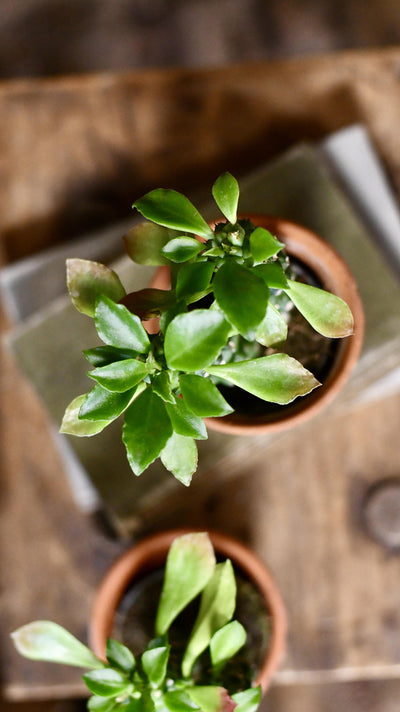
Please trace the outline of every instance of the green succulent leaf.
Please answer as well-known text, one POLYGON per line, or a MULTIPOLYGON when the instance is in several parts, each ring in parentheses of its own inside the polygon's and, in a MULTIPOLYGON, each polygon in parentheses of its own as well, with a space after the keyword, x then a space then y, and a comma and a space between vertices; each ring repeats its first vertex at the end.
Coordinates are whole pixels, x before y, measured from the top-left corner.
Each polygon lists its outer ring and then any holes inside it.
POLYGON ((155 393, 165 402, 174 404, 176 402, 176 398, 172 390, 170 381, 169 372, 164 370, 157 374, 154 379, 152 383, 152 388, 155 393))
POLYGON ((123 393, 114 393, 97 384, 85 397, 79 412, 79 419, 87 420, 96 422, 105 420, 110 422, 116 419, 128 406, 132 399, 140 394, 141 390, 145 388, 145 384, 140 384, 136 387, 123 393))
POLYGON ((254 330, 265 316, 269 295, 269 291, 263 280, 249 270, 233 261, 229 261, 223 264, 216 273, 213 282, 214 295, 217 302, 231 324, 246 338, 250 339, 254 338, 254 330))
POLYGON ((160 225, 178 230, 188 231, 204 237, 208 239, 213 236, 213 232, 190 201, 183 195, 175 190, 167 189, 154 189, 140 199, 136 201, 133 205, 144 217, 160 225))
POLYGON ((266 314, 263 320, 258 326, 256 330, 256 341, 267 347, 269 347, 280 343, 286 340, 288 329, 286 322, 276 307, 270 302, 268 302, 266 314))
POLYGON ((83 404, 88 394, 83 394, 76 397, 67 407, 63 417, 60 429, 60 433, 74 435, 80 437, 89 437, 100 433, 111 421, 111 419, 105 419, 93 421, 85 420, 79 418, 79 414, 83 404))
POLYGON ((230 330, 230 325, 225 319, 223 314, 216 311, 204 309, 200 309, 176 316, 169 324, 165 334, 164 350, 168 366, 177 370, 194 371, 202 369, 214 361, 221 347, 226 343, 230 330))
POLYGON ((166 675, 168 659, 170 650, 169 646, 162 646, 164 647, 153 648, 144 652, 141 658, 143 668, 152 686, 158 689, 162 684, 166 675))
POLYGON ((136 359, 126 359, 92 370, 87 374, 104 388, 112 392, 122 393, 131 389, 141 381, 148 374, 149 370, 147 364, 136 359))
POLYGON ((95 322, 96 328, 100 337, 104 343, 123 349, 127 348, 139 353, 147 353, 150 347, 150 342, 148 336, 139 319, 136 315, 130 313, 125 306, 117 304, 111 300, 105 297, 100 297, 97 302, 95 312, 95 322))
POLYGON ((300 395, 304 395, 308 393, 320 384, 311 373, 296 360, 285 354, 280 353, 255 359, 216 366, 210 366, 207 370, 212 375, 220 377, 267 401, 286 405, 300 395))
POLYGON ((182 661, 182 673, 185 678, 190 676, 194 663, 200 655, 208 646, 214 634, 232 618, 234 612, 236 599, 236 583, 232 565, 229 559, 224 562, 216 565, 214 573, 202 593, 199 611, 182 661))
POLYGON ((196 256, 204 247, 204 245, 194 238, 183 236, 179 237, 176 237, 166 244, 162 251, 163 255, 167 257, 171 261, 177 263, 185 262, 196 256))
POLYGON ((128 674, 129 674, 135 669, 135 659, 129 648, 128 648, 120 642, 113 639, 109 638, 106 645, 106 657, 110 665, 119 669, 128 674))
POLYGON ((94 670, 83 675, 83 680, 90 691, 95 695, 102 697, 110 697, 115 696, 123 692, 130 684, 126 677, 121 673, 114 669, 110 668, 104 668, 100 670, 94 670))
POLYGON ((132 404, 126 411, 122 437, 126 449, 129 463, 135 475, 139 475, 160 455, 172 433, 172 426, 163 401, 154 393, 151 388, 147 388, 132 404))
POLYGON ((162 462, 166 469, 172 473, 180 482, 186 486, 190 485, 192 477, 197 468, 198 458, 197 446, 193 438, 183 436, 174 432, 167 442, 160 456, 162 462))
POLYGON ((284 289, 289 284, 284 271, 278 262, 274 262, 269 264, 261 264, 254 267, 251 271, 263 280, 268 287, 278 289, 284 289))
POLYGON ((316 331, 324 336, 332 338, 340 338, 353 334, 354 324, 353 316, 349 307, 342 299, 335 295, 313 286, 294 281, 289 281, 287 286, 284 290, 300 312, 307 320, 316 331))
POLYGON ((130 697, 126 699, 122 702, 118 704, 118 709, 124 712, 155 712, 155 706, 149 695, 148 696, 143 693, 138 697, 130 697))
POLYGON ((269 231, 262 227, 256 227, 250 236, 250 250, 256 264, 261 263, 278 253, 284 246, 284 244, 271 234, 269 231))
POLYGON ((196 415, 202 417, 218 417, 233 412, 233 408, 229 404, 223 397, 218 389, 209 379, 193 374, 182 374, 179 378, 180 387, 184 402, 189 410, 190 410, 196 415))
POLYGON ((27 658, 65 664, 85 668, 104 668, 104 664, 82 643, 60 625, 46 620, 38 620, 21 627, 11 634, 14 645, 20 654, 27 658))
POLYGON ((176 287, 176 294, 179 299, 201 295, 209 286, 215 266, 212 262, 205 261, 203 262, 195 262, 182 265, 178 272, 176 287))
POLYGON ((215 201, 223 214, 231 224, 235 224, 237 221, 237 211, 239 196, 239 186, 237 181, 229 172, 225 172, 217 178, 212 188, 212 193, 215 201))
POLYGON ((139 354, 131 349, 121 349, 111 346, 99 346, 89 349, 83 350, 83 354, 90 364, 96 367, 101 367, 120 360, 134 358, 139 354))
POLYGON ((127 294, 121 302, 129 311, 137 316, 141 319, 146 320, 156 317, 172 307, 176 301, 176 296, 174 291, 151 288, 146 288, 141 290, 127 294))
POLYGON ((170 230, 150 222, 143 222, 130 229, 123 238, 126 251, 131 259, 138 264, 156 266, 165 265, 169 264, 169 260, 162 254, 162 248, 177 234, 174 230, 170 230))
POLYGON ((112 300, 117 301, 121 299, 125 294, 125 290, 119 278, 115 272, 106 266, 97 262, 81 259, 68 259, 66 264, 67 266, 67 287, 73 303, 77 310, 92 317, 94 317, 96 301, 101 294, 105 295, 112 300))
POLYGON ((166 403, 166 408, 174 431, 179 434, 186 437, 192 437, 196 439, 207 439, 207 432, 206 427, 202 418, 196 415, 190 410, 187 407, 181 398, 177 398, 175 404, 166 403))
POLYGON ((227 690, 223 687, 211 686, 198 686, 194 687, 188 688, 187 693, 196 705, 204 712, 232 712, 234 706, 227 690))
POLYGON ((118 706, 118 704, 115 698, 92 696, 87 703, 87 709, 91 712, 110 712, 118 706))
POLYGON ((197 710, 201 708, 191 699, 185 690, 173 690, 165 693, 163 699, 165 705, 170 712, 193 712, 193 710, 197 710))
POLYGON ((235 620, 228 623, 217 631, 213 636, 210 642, 210 654, 213 667, 217 667, 221 668, 226 662, 235 656, 238 651, 242 648, 246 641, 246 632, 244 628, 238 621, 235 620))
POLYGON ((163 635, 167 632, 171 624, 183 609, 203 590, 212 576, 215 565, 215 554, 208 535, 204 532, 186 534, 176 538, 171 545, 167 559, 162 592, 160 598, 156 621, 156 635, 163 635), (177 581, 181 582, 179 586, 175 585, 177 581))
POLYGON ((236 704, 235 712, 257 712, 260 704, 262 695, 260 686, 256 686, 232 695, 232 699, 236 704))

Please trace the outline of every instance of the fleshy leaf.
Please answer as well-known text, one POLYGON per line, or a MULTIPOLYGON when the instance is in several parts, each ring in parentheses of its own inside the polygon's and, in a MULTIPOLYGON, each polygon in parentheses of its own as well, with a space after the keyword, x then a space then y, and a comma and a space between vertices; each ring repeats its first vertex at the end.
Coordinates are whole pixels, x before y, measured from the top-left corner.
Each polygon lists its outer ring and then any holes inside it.
POLYGON ((177 277, 176 292, 178 299, 195 296, 202 293, 209 286, 215 266, 212 262, 204 261, 206 262, 197 262, 185 264, 179 269, 177 277))
POLYGON ((259 706, 261 701, 261 685, 256 687, 249 688, 241 692, 232 695, 232 699, 237 705, 235 712, 257 712, 259 706))
POLYGON ((222 313, 216 311, 204 309, 200 309, 176 316, 169 324, 165 334, 164 350, 168 366, 175 369, 189 371, 201 370, 215 359, 221 347, 226 343, 230 330, 230 326, 222 313))
POLYGON ((77 259, 67 259, 67 287, 73 303, 77 310, 83 313, 93 317, 95 312, 96 299, 102 294, 114 301, 120 300, 125 294, 125 290, 117 274, 112 270, 103 264, 93 261, 75 258, 77 259))
POLYGON ((121 349, 111 346, 99 346, 89 349, 85 349, 82 353, 89 362, 89 363, 95 367, 101 367, 117 361, 129 358, 129 359, 134 358, 138 353, 130 349, 121 349))
POLYGON ((83 678, 88 689, 94 694, 98 696, 105 697, 114 696, 124 691, 130 683, 124 675, 116 670, 109 668, 105 668, 100 670, 94 670, 83 675, 83 678))
POLYGON ((308 393, 320 384, 310 372, 306 369, 295 359, 283 353, 263 357, 250 360, 216 366, 210 366, 206 369, 210 374, 220 377, 229 381, 249 392, 267 401, 286 405, 300 395, 304 395, 308 393))
POLYGON ((228 172, 226 172, 217 178, 212 188, 212 193, 216 203, 223 214, 231 224, 235 224, 237 221, 237 209, 239 197, 239 186, 237 180, 228 172))
POLYGON ((167 257, 171 261, 177 263, 185 262, 194 257, 204 248, 204 245, 194 238, 183 236, 179 237, 176 237, 166 244, 162 251, 163 255, 167 257))
POLYGON ((208 239, 213 236, 213 232, 190 201, 182 194, 174 190, 159 188, 151 191, 140 199, 136 201, 133 205, 144 217, 160 225, 178 230, 188 231, 202 236, 208 239))
POLYGON ((165 370, 156 375, 152 383, 152 388, 155 393, 162 398, 163 401, 170 403, 176 403, 176 398, 172 391, 171 384, 169 376, 169 372, 165 370))
POLYGON ((192 700, 184 689, 180 690, 173 690, 166 692, 163 696, 163 700, 167 708, 171 712, 191 712, 200 709, 198 705, 192 700))
POLYGON ((129 648, 128 648, 119 641, 109 638, 106 645, 106 657, 109 663, 114 667, 116 667, 128 674, 132 672, 135 667, 135 659, 129 648))
POLYGON ((116 419, 127 407, 133 398, 138 395, 145 386, 141 384, 134 388, 123 393, 114 393, 109 391, 98 384, 85 396, 85 397, 79 412, 79 418, 84 420, 95 421, 100 421, 104 420, 111 421, 116 419))
POLYGON ((189 409, 198 416, 203 417, 218 417, 233 412, 233 408, 229 404, 223 397, 218 389, 209 379, 193 374, 182 374, 179 379, 183 399, 189 409))
POLYGON ((64 414, 60 429, 60 433, 68 434, 80 437, 89 437, 100 433, 112 421, 109 419, 105 419, 93 421, 80 419, 79 414, 82 406, 88 394, 83 394, 78 396, 68 405, 64 414))
POLYGON ((246 632, 244 628, 238 621, 234 620, 219 629, 213 636, 210 642, 210 654, 213 667, 221 667, 229 660, 242 648, 246 641, 246 632))
POLYGON ((289 281, 287 286, 284 290, 300 312, 317 332, 327 337, 334 338, 340 338, 353 334, 354 324, 353 316, 349 307, 341 298, 322 289, 298 282, 294 281, 289 281))
POLYGON ((152 686, 159 688, 162 684, 165 678, 169 654, 169 646, 164 646, 162 647, 153 648, 144 652, 141 658, 143 668, 152 686))
POLYGON ((208 646, 214 634, 232 618, 234 612, 236 599, 236 583, 232 565, 229 559, 216 565, 214 574, 203 591, 199 610, 182 662, 182 673, 185 678, 190 676, 194 662, 208 646))
POLYGON ((136 359, 127 359, 115 362, 88 372, 88 375, 95 380, 104 388, 112 392, 116 392, 120 393, 125 392, 131 389, 141 381, 147 375, 149 370, 147 364, 136 359))
POLYGON ((131 259, 136 263, 144 265, 167 265, 169 262, 162 253, 162 249, 169 240, 176 236, 176 232, 165 228, 150 222, 142 222, 129 230, 127 234, 123 237, 126 251, 131 259))
POLYGON ((135 475, 140 475, 160 454, 172 434, 172 426, 163 401, 154 393, 151 388, 147 388, 132 404, 126 412, 122 438, 127 451, 128 461, 135 475))
POLYGON ((139 291, 130 293, 120 302, 131 312, 143 320, 147 320, 158 316, 173 306, 176 301, 176 296, 174 291, 151 288, 147 288, 139 291))
POLYGON ((215 555, 208 535, 204 531, 180 536, 173 541, 168 554, 165 571, 163 587, 157 612, 156 627, 156 634, 161 635, 165 634, 174 620, 185 607, 203 590, 212 576, 215 565, 215 555), (177 581, 181 582, 179 586, 175 585, 177 581))
POLYGON ((254 267, 251 271, 262 279, 270 288, 283 289, 289 284, 284 271, 278 261, 268 264, 261 264, 254 267))
POLYGON ((226 689, 222 687, 213 686, 207 685, 209 686, 199 686, 188 688, 187 691, 192 700, 196 703, 203 712, 233 712, 236 706, 226 689))
POLYGON ((96 696, 92 696, 87 703, 87 709, 91 712, 110 712, 115 709, 118 704, 115 698, 109 698, 96 696))
POLYGON ((250 236, 250 250, 256 264, 264 261, 277 254, 284 246, 284 244, 278 240, 269 231, 262 227, 256 227, 250 236))
POLYGON ((246 338, 254 338, 254 330, 265 316, 269 295, 269 291, 263 280, 249 270, 233 261, 229 261, 223 264, 216 273, 213 282, 214 295, 217 302, 229 321, 246 338))
POLYGON ((196 415, 188 409, 184 402, 181 398, 177 398, 175 404, 166 403, 166 408, 172 424, 174 431, 179 434, 186 437, 192 437, 196 439, 207 439, 207 432, 206 427, 202 418, 196 415))
POLYGON ((127 348, 139 353, 147 353, 150 347, 149 338, 138 317, 130 312, 125 306, 115 303, 111 300, 104 297, 100 297, 97 302, 95 312, 95 322, 96 328, 100 337, 106 344, 114 346, 118 348, 127 348))
POLYGON ((193 438, 183 436, 174 432, 167 442, 160 456, 162 462, 166 469, 172 473, 180 482, 186 486, 190 485, 192 477, 197 468, 198 458, 197 446, 193 438))
POLYGON ((286 322, 276 307, 270 302, 267 304, 267 309, 265 317, 256 329, 256 341, 267 347, 286 341, 288 329, 286 322))
POLYGON ((60 625, 47 620, 39 620, 22 626, 11 634, 15 646, 19 653, 27 658, 65 664, 85 668, 104 668, 104 664, 81 642, 60 625))

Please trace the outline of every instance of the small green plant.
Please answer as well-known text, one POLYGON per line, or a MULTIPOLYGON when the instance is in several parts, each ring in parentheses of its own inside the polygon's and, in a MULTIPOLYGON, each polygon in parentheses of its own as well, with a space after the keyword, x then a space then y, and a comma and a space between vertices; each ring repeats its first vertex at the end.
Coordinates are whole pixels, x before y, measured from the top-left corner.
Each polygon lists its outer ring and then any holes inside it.
POLYGON ((282 303, 282 295, 294 305, 317 332, 331 338, 347 336, 353 331, 353 319, 349 308, 341 299, 321 289, 295 280, 288 266, 283 244, 267 230, 237 216, 239 187, 234 177, 225 172, 216 181, 211 192, 225 219, 210 227, 187 198, 174 190, 156 189, 135 202, 134 207, 149 221, 134 226, 124 238, 127 253, 135 263, 146 265, 169 265, 171 274, 171 288, 167 291, 149 288, 127 294, 116 273, 104 265, 78 258, 67 262, 67 282, 72 301, 78 310, 94 318, 95 327, 104 345, 83 351, 93 369, 87 374, 96 382, 93 390, 74 399, 66 411, 60 432, 81 436, 97 434, 123 413, 123 438, 132 471, 138 476, 158 457, 173 475, 187 486, 197 468, 197 449, 195 440, 208 437, 203 418, 224 416, 233 410, 216 386, 219 381, 232 384, 264 400, 284 405, 309 392, 321 384, 300 362, 279 350, 287 337, 288 328, 282 303), (149 335, 141 322, 159 316, 159 333, 149 335), (267 348, 275 351, 265 356, 267 348))
POLYGON ((106 662, 99 659, 83 644, 62 627, 49 621, 37 621, 23 626, 11 635, 18 651, 28 658, 66 664, 90 670, 82 676, 91 694, 86 707, 93 712, 192 712, 197 709, 206 712, 256 712, 261 696, 260 687, 252 687, 245 690, 227 690, 218 682, 222 670, 244 645, 247 633, 237 620, 232 620, 236 598, 236 583, 232 565, 229 559, 217 564, 212 545, 206 533, 193 533, 176 538, 169 549, 163 585, 155 622, 155 637, 137 661, 127 646, 113 639, 107 640, 106 662), (169 664, 171 649, 168 638, 169 629, 181 612, 199 595, 200 601, 197 616, 181 659, 179 678, 174 674, 169 664), (196 661, 207 649, 211 660, 212 681, 195 680, 196 661))

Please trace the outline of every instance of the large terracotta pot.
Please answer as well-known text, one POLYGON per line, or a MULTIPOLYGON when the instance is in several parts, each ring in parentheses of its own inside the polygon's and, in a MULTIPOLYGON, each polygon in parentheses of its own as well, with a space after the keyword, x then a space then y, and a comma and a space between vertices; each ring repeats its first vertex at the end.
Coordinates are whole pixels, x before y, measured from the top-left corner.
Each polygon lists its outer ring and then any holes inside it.
MULTIPOLYGON (((332 402, 347 381, 358 359, 362 345, 364 330, 364 311, 355 280, 346 264, 333 247, 307 228, 286 220, 275 217, 251 214, 245 216, 257 226, 261 226, 267 229, 284 243, 290 256, 297 259, 309 269, 323 288, 345 300, 353 313, 355 326, 353 335, 336 341, 336 350, 331 368, 323 380, 323 384, 306 396, 297 398, 294 402, 273 412, 256 416, 234 412, 223 417, 205 419, 207 426, 215 430, 235 434, 252 434, 282 431, 307 420, 315 415, 332 402)), ((158 270, 152 283, 153 287, 168 289, 170 284, 168 267, 163 267, 158 270)), ((157 330, 157 321, 153 319, 150 329, 157 330)))
MULTIPOLYGON (((106 641, 112 632, 115 615, 124 594, 132 582, 140 579, 148 572, 161 567, 165 562, 170 545, 176 537, 190 532, 186 529, 177 529, 155 534, 146 538, 125 552, 109 570, 102 582, 95 598, 91 618, 89 632, 90 645, 98 656, 104 658, 106 641)), ((234 539, 221 533, 208 532, 216 553, 226 558, 230 558, 235 568, 251 581, 261 594, 270 618, 271 630, 270 645, 266 656, 258 672, 254 685, 261 685, 263 692, 267 689, 273 674, 280 662, 285 649, 286 627, 286 618, 284 606, 277 586, 268 570, 260 559, 248 548, 234 539)))

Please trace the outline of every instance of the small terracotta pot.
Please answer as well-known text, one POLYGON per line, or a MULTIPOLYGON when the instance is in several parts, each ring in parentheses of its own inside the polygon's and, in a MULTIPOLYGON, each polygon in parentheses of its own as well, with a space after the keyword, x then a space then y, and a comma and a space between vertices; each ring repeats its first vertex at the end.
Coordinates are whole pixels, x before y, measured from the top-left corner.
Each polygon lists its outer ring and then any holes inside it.
MULTIPOLYGON (((284 431, 311 418, 332 402, 347 381, 358 359, 362 345, 364 330, 364 311, 355 280, 345 262, 334 248, 313 232, 302 226, 284 219, 256 214, 241 216, 250 219, 255 225, 266 228, 285 244, 288 254, 302 262, 315 276, 324 289, 340 297, 350 306, 354 319, 354 335, 337 340, 337 347, 333 364, 322 385, 304 397, 299 397, 292 403, 274 412, 256 417, 235 412, 222 417, 205 419, 207 426, 215 430, 235 434, 253 434, 284 431)), ((170 289, 169 267, 160 267, 151 285, 161 289, 170 289)), ((151 329, 154 333, 158 328, 157 320, 152 320, 151 329)))
MULTIPOLYGON (((111 635, 116 612, 126 590, 134 580, 138 580, 150 571, 161 567, 165 562, 169 548, 175 538, 191 531, 187 529, 177 529, 151 535, 125 552, 108 571, 97 592, 92 609, 89 631, 90 645, 96 655, 104 659, 107 638, 111 635)), ((286 634, 286 616, 284 606, 277 586, 261 559, 245 546, 227 535, 212 531, 208 533, 216 553, 231 559, 233 565, 245 575, 255 586, 260 591, 271 619, 271 639, 267 655, 257 675, 254 685, 260 684, 264 693, 267 688, 272 676, 279 664, 284 653, 286 634)))

